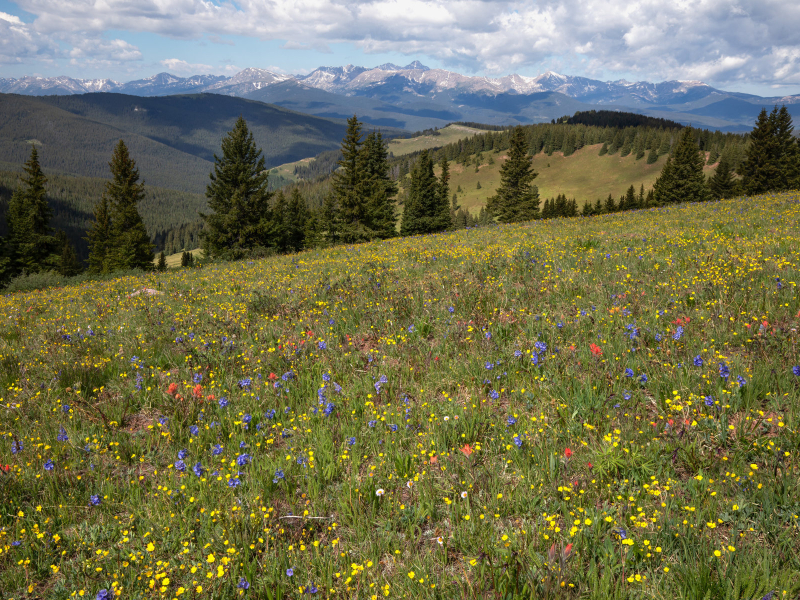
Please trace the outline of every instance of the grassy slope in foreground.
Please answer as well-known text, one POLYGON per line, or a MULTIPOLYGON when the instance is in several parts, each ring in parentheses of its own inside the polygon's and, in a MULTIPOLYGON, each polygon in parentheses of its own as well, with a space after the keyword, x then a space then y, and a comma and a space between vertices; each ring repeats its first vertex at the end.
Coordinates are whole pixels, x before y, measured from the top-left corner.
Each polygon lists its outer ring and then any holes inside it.
POLYGON ((695 598, 744 578, 754 585, 747 598, 773 591, 792 599, 799 593, 798 475, 800 377, 793 375, 800 318, 800 200, 790 194, 592 217, 485 228, 166 273, 0 298, 0 463, 0 589, 5 597, 65 598, 115 588, 122 598, 151 597, 232 598, 247 581, 249 597, 296 597, 313 586, 329 597, 522 597, 539 596, 695 598))

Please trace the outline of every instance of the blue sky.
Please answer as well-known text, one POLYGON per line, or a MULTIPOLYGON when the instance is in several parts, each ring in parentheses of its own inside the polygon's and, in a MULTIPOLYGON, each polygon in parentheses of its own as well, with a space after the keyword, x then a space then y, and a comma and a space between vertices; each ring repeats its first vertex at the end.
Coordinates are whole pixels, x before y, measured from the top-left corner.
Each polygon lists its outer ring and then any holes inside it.
POLYGON ((146 77, 165 70, 180 76, 201 73, 232 74, 246 67, 265 68, 285 73, 307 73, 319 66, 401 64, 419 60, 425 64, 469 74, 500 76, 512 73, 535 75, 548 70, 606 80, 701 80, 724 89, 774 96, 800 94, 800 2, 781 0, 516 0, 292 0, 0 0, 0 77, 67 75, 80 78, 111 78, 122 81, 146 77))

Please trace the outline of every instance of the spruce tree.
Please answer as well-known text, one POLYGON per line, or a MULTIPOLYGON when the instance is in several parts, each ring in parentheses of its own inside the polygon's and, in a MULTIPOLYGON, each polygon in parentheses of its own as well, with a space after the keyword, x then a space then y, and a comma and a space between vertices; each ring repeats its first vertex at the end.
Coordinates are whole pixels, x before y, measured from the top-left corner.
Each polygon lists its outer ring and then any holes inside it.
POLYGON ((523 128, 517 125, 511 136, 507 159, 500 169, 501 183, 495 194, 487 200, 487 210, 501 222, 516 222, 530 220, 537 218, 539 214, 539 202, 538 192, 531 182, 538 176, 532 167, 532 157, 528 155, 528 145, 523 128))
POLYGON ((360 172, 357 187, 357 191, 365 205, 363 217, 365 234, 371 239, 386 239, 396 235, 397 219, 393 197, 398 193, 398 186, 391 178, 386 145, 380 132, 372 132, 367 135, 361 148, 360 172))
POLYGON ((423 150, 412 169, 408 197, 405 205, 401 228, 401 235, 409 235, 433 233, 442 231, 447 228, 442 226, 440 216, 440 196, 441 182, 435 177, 432 160, 427 150, 423 150))
POLYGON ((161 251, 159 255, 157 266, 157 271, 161 272, 165 272, 167 269, 166 257, 164 251, 161 251))
POLYGON ((61 247, 61 251, 59 263, 57 270, 62 276, 71 277, 79 274, 82 270, 82 266, 78 258, 72 245, 63 230, 58 236, 61 247))
POLYGON ((703 172, 704 157, 700 152, 694 139, 694 133, 691 128, 687 127, 682 130, 681 135, 673 150, 672 155, 662 171, 654 186, 656 193, 656 201, 661 204, 684 202, 696 202, 708 200, 708 190, 703 172))
POLYGON ((140 201, 144 199, 144 183, 139 183, 139 171, 129 153, 124 141, 120 140, 116 146, 109 165, 113 179, 106 183, 105 195, 107 196, 111 214, 111 228, 109 262, 109 270, 128 269, 151 269, 154 257, 153 248, 137 206, 140 201))
POLYGON ((286 253, 289 248, 287 226, 288 217, 287 208, 287 202, 283 190, 278 190, 274 197, 274 203, 272 207, 272 225, 271 236, 272 242, 279 253, 286 253))
POLYGON ((733 177, 733 173, 727 158, 723 155, 719 162, 714 174, 709 181, 709 186, 711 198, 715 200, 726 198, 731 198, 737 195, 739 184, 733 177))
POLYGON ((759 194, 774 190, 783 190, 798 184, 797 144, 792 134, 793 127, 791 118, 784 105, 780 110, 776 106, 769 115, 764 108, 760 113, 750 137, 745 158, 739 167, 745 192, 749 194, 759 194))
POLYGON ((337 162, 340 168, 335 171, 331 183, 332 193, 338 207, 340 226, 340 237, 344 243, 352 243, 366 241, 373 237, 373 232, 366 227, 366 203, 363 196, 364 156, 361 151, 362 145, 362 125, 354 114, 347 122, 348 126, 341 147, 341 159, 337 162))
POLYGON ((33 145, 30 157, 23 167, 24 173, 20 179, 20 183, 10 199, 6 217, 9 235, 8 243, 12 274, 24 271, 30 273, 57 269, 60 261, 61 247, 53 229, 50 225, 52 212, 46 198, 45 184, 47 180, 41 169, 38 159, 38 152, 33 145))
POLYGON ((272 195, 268 190, 268 173, 265 169, 265 160, 256 144, 244 118, 239 117, 233 128, 222 140, 222 157, 215 156, 214 170, 210 175, 211 183, 207 185, 206 196, 212 213, 200 215, 205 222, 205 227, 201 235, 202 246, 207 257, 239 258, 257 249, 272 246, 270 200, 272 195))
POLYGON ((94 209, 95 220, 91 230, 87 234, 87 240, 89 243, 89 249, 88 268, 89 272, 95 274, 106 273, 110 271, 111 251, 111 218, 109 208, 108 197, 104 194, 94 209))
POLYGON ((441 171, 439 179, 438 200, 438 204, 436 212, 436 229, 440 231, 447 229, 453 228, 453 220, 451 214, 451 206, 449 198, 449 192, 450 188, 449 183, 450 177, 449 168, 449 164, 445 156, 441 163, 441 171))
POLYGON ((652 164, 658 161, 658 156, 657 152, 655 148, 651 148, 647 156, 646 164, 652 164))
POLYGON ((287 246, 290 251, 297 252, 301 251, 305 247, 306 227, 306 222, 309 216, 305 201, 297 187, 293 187, 287 205, 286 215, 284 221, 284 226, 286 234, 287 246))

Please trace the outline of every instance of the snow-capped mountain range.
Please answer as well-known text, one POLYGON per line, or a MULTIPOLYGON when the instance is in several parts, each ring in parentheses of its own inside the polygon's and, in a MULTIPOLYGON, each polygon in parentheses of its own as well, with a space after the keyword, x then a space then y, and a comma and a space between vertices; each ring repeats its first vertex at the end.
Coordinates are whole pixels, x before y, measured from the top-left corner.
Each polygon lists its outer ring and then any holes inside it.
MULTIPOLYGON (((716 89, 700 81, 667 81, 659 83, 597 80, 548 72, 532 77, 514 74, 496 78, 466 75, 442 69, 432 69, 416 61, 404 66, 388 63, 372 68, 350 65, 342 67, 321 67, 306 75, 287 75, 256 68, 248 68, 230 77, 215 75, 176 76, 168 73, 160 73, 149 78, 121 83, 108 79, 76 79, 67 77, 0 79, 0 92, 30 95, 60 95, 111 92, 140 96, 159 96, 190 93, 215 93, 273 102, 304 112, 340 118, 343 113, 321 110, 322 104, 344 110, 348 103, 362 108, 368 99, 374 103, 369 106, 379 111, 416 115, 417 125, 422 118, 434 121, 481 119, 485 122, 537 122, 599 105, 616 110, 630 109, 668 118, 720 128, 750 124, 762 105, 783 104, 800 106, 800 96, 766 98, 716 89)), ((404 126, 399 120, 392 126, 404 126)))

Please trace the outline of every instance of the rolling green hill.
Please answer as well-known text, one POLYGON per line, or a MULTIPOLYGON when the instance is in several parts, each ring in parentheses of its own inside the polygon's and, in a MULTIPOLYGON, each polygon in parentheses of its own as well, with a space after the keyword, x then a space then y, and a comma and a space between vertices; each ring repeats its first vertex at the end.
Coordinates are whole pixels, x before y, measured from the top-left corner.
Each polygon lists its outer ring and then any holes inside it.
POLYGON ((262 148, 268 168, 337 148, 346 130, 343 123, 297 113, 251 100, 209 94, 145 98, 115 94, 92 94, 73 96, 30 97, 0 94, 0 112, 4 117, 0 125, 0 161, 19 165, 28 158, 31 143, 38 143, 43 169, 92 177, 106 177, 113 145, 121 138, 125 139, 146 183, 161 187, 196 193, 203 192, 213 166, 214 154, 219 153, 221 140, 241 114, 245 117, 258 145, 262 148))

